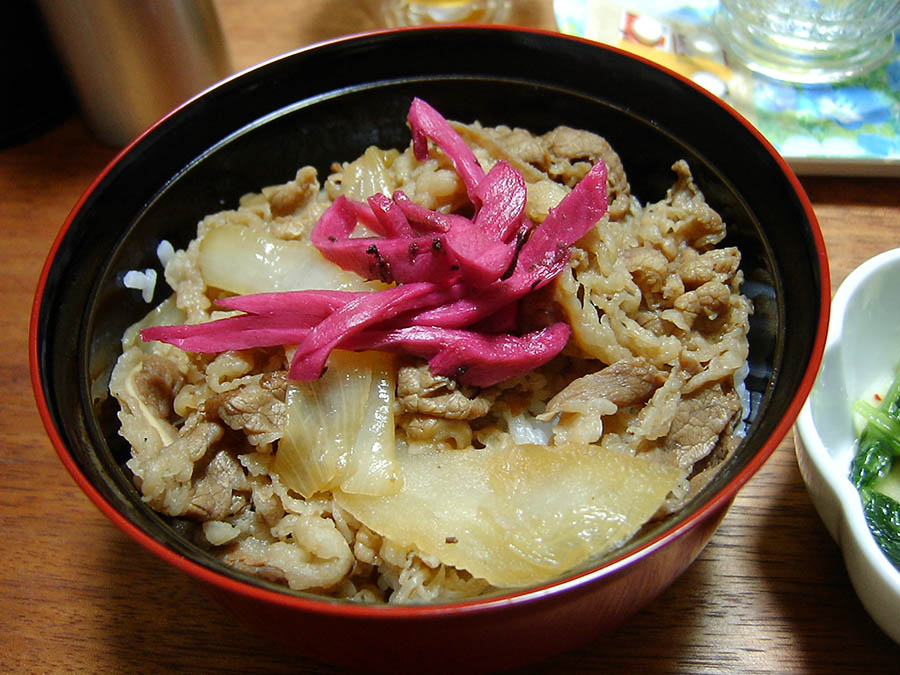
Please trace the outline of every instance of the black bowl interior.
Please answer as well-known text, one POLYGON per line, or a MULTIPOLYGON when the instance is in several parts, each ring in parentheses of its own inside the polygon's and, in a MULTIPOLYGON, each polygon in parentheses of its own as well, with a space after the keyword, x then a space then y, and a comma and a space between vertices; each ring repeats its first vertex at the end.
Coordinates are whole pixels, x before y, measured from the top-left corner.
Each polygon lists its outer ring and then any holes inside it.
MULTIPOLYGON (((239 195, 290 179, 301 165, 312 164, 325 176, 331 162, 353 159, 369 146, 405 147, 410 137, 404 120, 412 96, 423 97, 450 119, 525 127, 539 134, 561 124, 592 130, 606 137, 622 157, 634 192, 643 202, 659 200, 673 181, 672 163, 687 158, 699 186, 729 225, 728 242, 741 247, 747 294, 754 296, 749 385, 754 400, 750 433, 730 465, 706 490, 709 495, 734 477, 761 449, 787 411, 815 351, 822 282, 813 224, 782 166, 744 123, 687 82, 617 51, 549 34, 505 29, 445 28, 375 34, 328 44, 291 54, 226 81, 158 124, 110 167, 74 215, 48 272, 38 317, 36 341, 41 384, 52 421, 77 466, 106 500, 144 532, 204 566, 221 567, 181 535, 179 526, 144 507, 123 464, 130 450, 117 433, 116 403, 103 393, 125 329, 149 310, 137 292, 122 287, 124 271, 159 266, 154 250, 162 238, 182 247, 194 236, 196 223, 205 214, 236 206, 239 195)), ((158 283, 154 305, 169 293, 164 283, 158 283)))

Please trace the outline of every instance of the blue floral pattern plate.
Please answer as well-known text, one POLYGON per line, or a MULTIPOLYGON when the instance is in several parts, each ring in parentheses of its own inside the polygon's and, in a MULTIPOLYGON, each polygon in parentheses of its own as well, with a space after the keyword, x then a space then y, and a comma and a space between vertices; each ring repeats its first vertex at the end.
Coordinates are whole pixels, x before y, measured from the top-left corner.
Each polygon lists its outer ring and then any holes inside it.
POLYGON ((718 4, 717 0, 626 0, 628 6, 602 0, 555 0, 554 7, 557 24, 561 32, 610 44, 658 62, 701 84, 745 115, 800 174, 900 176, 900 36, 896 37, 894 55, 888 63, 861 77, 831 85, 802 85, 776 81, 753 73, 729 61, 710 22, 718 4))

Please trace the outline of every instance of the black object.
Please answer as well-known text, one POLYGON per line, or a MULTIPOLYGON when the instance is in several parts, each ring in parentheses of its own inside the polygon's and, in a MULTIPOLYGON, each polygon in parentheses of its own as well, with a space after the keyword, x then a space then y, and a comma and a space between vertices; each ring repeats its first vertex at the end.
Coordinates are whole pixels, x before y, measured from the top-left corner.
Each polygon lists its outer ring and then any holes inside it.
POLYGON ((0 149, 23 142, 67 119, 77 108, 76 101, 38 9, 31 0, 7 0, 3 6, 3 19, 0 23, 0 65, 5 93, 5 102, 0 108, 0 149))

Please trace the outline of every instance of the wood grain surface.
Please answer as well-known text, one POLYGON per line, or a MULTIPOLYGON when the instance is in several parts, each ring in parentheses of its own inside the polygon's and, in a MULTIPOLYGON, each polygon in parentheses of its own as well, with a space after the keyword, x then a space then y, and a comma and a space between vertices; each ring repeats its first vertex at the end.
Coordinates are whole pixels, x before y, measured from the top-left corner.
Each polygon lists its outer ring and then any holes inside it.
MULTIPOLYGON (((0 672, 42 673, 57 672, 326 673, 338 670, 305 659, 268 642, 264 626, 247 628, 197 590, 190 579, 145 551, 114 527, 82 494, 58 460, 39 419, 30 386, 27 353, 28 324, 34 290, 43 262, 68 211, 116 151, 95 141, 76 115, 62 124, 23 144, 0 151, 0 221, 4 258, 0 273, 4 312, 0 313, 0 426, 0 560, 5 568, 0 576, 0 672)), ((622 627, 582 649, 534 666, 528 672, 762 673, 899 672, 900 649, 879 630, 856 599, 838 550, 819 520, 801 481, 789 435, 764 467, 742 490, 712 541, 693 566, 657 600, 622 627)), ((876 253, 900 245, 900 180, 816 177, 803 180, 824 233, 834 287, 858 264, 876 253)), ((338 0, 255 3, 219 0, 220 13, 237 69, 311 42, 379 27, 371 4, 338 0)), ((516 22, 553 28, 549 1, 517 2, 516 22)))

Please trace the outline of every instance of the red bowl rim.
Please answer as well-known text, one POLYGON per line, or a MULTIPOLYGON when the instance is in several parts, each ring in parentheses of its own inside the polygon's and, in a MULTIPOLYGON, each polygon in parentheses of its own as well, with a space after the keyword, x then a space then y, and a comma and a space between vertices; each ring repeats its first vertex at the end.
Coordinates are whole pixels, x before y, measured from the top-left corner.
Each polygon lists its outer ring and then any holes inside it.
MULTIPOLYGON (((246 598, 299 610, 358 619, 373 618, 394 620, 417 619, 482 612, 530 602, 587 586, 593 581, 612 575, 671 542, 728 507, 739 490, 766 462, 790 430, 812 388, 823 356, 830 313, 830 275, 823 235, 806 193, 792 169, 767 139, 745 118, 725 102, 679 73, 647 59, 617 47, 542 29, 508 26, 477 26, 498 31, 529 33, 567 39, 618 53, 662 71, 688 85, 726 111, 748 130, 772 157, 787 178, 800 201, 810 225, 816 248, 821 278, 820 309, 815 342, 807 369, 784 415, 762 447, 740 471, 709 500, 672 528, 600 566, 533 587, 452 603, 399 606, 381 606, 357 604, 285 590, 278 591, 230 577, 182 556, 145 533, 114 508, 91 483, 70 454, 52 419, 41 383, 38 344, 38 322, 42 299, 50 270, 62 241, 77 214, 108 173, 150 132, 205 92, 199 94, 171 111, 137 137, 111 160, 80 197, 68 215, 49 251, 36 288, 29 327, 29 361, 32 386, 40 416, 56 453, 79 487, 107 518, 145 549, 206 584, 246 598)), ((309 45, 273 58, 234 74, 221 82, 226 82, 274 61, 324 46, 372 36, 415 31, 433 31, 441 28, 411 26, 358 33, 309 45)))

